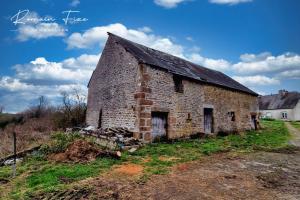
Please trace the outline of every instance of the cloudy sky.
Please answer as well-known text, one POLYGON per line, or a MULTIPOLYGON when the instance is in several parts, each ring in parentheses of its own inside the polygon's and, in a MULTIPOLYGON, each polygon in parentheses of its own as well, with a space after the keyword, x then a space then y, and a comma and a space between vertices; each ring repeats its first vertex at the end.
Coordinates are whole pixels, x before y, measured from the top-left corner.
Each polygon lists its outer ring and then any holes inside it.
POLYGON ((106 40, 108 31, 134 41, 172 54, 213 69, 220 70, 246 86, 261 94, 275 93, 280 89, 286 89, 292 91, 300 91, 300 0, 294 0, 124 0, 28 0, 7 0, 1 1, 0 12, 1 17, 0 24, 1 48, 0 61, 0 105, 4 105, 6 112, 18 112, 34 104, 37 97, 44 94, 52 104, 60 102, 60 92, 79 88, 83 93, 87 91, 87 83, 97 63, 106 40))

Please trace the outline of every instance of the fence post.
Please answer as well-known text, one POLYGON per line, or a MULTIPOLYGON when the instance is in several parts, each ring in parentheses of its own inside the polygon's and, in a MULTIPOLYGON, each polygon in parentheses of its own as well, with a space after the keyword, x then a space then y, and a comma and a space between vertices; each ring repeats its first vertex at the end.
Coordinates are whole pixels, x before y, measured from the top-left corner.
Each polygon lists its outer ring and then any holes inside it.
POLYGON ((13 177, 17 176, 16 175, 16 134, 14 130, 13 135, 13 150, 14 154, 13 163, 13 177))

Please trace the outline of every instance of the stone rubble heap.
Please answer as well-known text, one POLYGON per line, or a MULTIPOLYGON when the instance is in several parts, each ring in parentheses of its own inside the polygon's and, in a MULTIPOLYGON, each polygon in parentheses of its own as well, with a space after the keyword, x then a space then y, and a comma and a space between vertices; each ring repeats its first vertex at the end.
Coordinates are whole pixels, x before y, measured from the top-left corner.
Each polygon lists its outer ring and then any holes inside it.
POLYGON ((121 127, 111 128, 107 128, 103 129, 101 128, 97 129, 91 126, 84 128, 67 128, 66 131, 67 133, 76 132, 80 133, 81 135, 88 136, 92 136, 96 138, 96 142, 103 146, 105 146, 111 149, 119 148, 120 149, 126 150, 130 149, 131 151, 135 148, 136 149, 141 146, 145 145, 145 141, 141 139, 134 138, 133 136, 133 132, 129 130, 126 128, 121 127))

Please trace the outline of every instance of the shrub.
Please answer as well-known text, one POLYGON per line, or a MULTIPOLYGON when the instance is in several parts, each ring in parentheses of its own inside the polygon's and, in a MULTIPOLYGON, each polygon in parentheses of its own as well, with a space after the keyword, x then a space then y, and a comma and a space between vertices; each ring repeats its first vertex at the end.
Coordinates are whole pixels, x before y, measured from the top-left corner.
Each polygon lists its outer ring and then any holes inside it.
POLYGON ((51 139, 52 139, 50 144, 46 144, 41 147, 41 150, 44 154, 57 153, 65 151, 69 144, 71 144, 73 141, 82 137, 81 135, 76 133, 68 134, 61 132, 56 132, 51 135, 51 139))

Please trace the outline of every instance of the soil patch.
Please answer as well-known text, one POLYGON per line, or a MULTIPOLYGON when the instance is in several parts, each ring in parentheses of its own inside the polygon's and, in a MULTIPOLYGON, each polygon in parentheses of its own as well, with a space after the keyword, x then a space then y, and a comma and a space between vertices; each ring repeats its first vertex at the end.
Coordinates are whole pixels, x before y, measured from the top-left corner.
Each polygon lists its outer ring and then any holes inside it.
POLYGON ((177 165, 175 168, 179 171, 185 171, 189 169, 189 164, 185 163, 184 163, 177 165))
POLYGON ((96 158, 101 152, 101 150, 93 145, 93 144, 81 139, 75 141, 67 147, 66 151, 61 153, 53 154, 49 155, 48 159, 58 162, 74 162, 83 163, 87 162, 94 161, 96 158))
MULTIPOLYGON (((81 185, 86 185, 93 186, 93 189, 87 198, 104 199, 130 199, 134 200, 145 199, 155 199, 159 200, 170 199, 178 200, 185 199, 201 199, 208 200, 221 199, 225 200, 230 199, 234 200, 247 199, 276 200, 274 199, 300 199, 300 189, 299 185, 300 181, 300 169, 299 152, 292 154, 287 154, 267 152, 259 152, 245 155, 241 154, 237 155, 229 153, 223 153, 205 157, 200 160, 188 163, 183 163, 176 166, 170 174, 164 175, 154 175, 147 181, 143 182, 133 179, 121 179, 115 176, 108 176, 104 178, 99 177, 90 180, 81 185)), ((114 170, 131 175, 136 174, 141 170, 141 166, 133 164, 128 164, 120 166, 114 170)))
POLYGON ((129 175, 135 176, 133 175, 138 175, 142 174, 143 170, 143 166, 135 164, 124 164, 126 165, 121 165, 114 169, 113 171, 119 173, 129 175))

